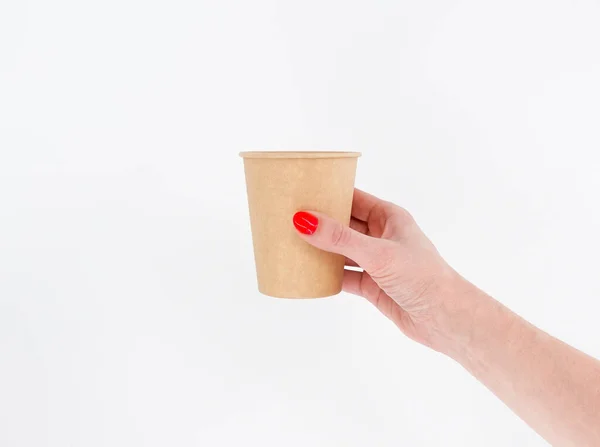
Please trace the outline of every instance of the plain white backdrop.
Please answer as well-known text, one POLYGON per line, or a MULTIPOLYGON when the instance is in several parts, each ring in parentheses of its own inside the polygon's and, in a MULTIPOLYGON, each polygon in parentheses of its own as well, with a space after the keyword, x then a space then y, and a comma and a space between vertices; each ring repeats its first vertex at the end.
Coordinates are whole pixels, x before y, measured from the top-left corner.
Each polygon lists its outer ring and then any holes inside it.
POLYGON ((595 0, 443 1, 165 1, 107 0, 102 2, 1 0, 0 7, 0 445, 5 446, 446 446, 543 446, 544 442, 454 362, 409 341, 364 300, 344 294, 329 299, 298 301, 270 299, 257 293, 240 150, 361 150, 356 186, 407 207, 449 262, 465 276, 536 325, 596 357, 600 356, 598 257, 600 250, 600 4, 595 0))

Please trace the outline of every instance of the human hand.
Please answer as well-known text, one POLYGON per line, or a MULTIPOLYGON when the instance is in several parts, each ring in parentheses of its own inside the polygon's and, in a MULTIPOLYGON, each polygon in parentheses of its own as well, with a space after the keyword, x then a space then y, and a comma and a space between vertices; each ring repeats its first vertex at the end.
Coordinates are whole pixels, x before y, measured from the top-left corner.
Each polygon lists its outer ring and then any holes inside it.
POLYGON ((377 198, 355 188, 353 200, 350 228, 321 213, 310 211, 299 212, 294 215, 294 224, 300 235, 305 241, 323 250, 344 255, 346 259, 346 265, 361 267, 364 271, 344 270, 343 291, 365 297, 390 319, 409 337, 419 342, 439 350, 436 341, 444 336, 443 332, 449 305, 455 295, 447 293, 449 289, 455 289, 462 279, 455 271, 448 266, 408 212, 395 204, 377 198))
POLYGON ((446 263, 406 210, 355 189, 350 228, 318 212, 301 212, 294 214, 294 224, 304 240, 318 248, 346 256, 348 265, 363 267, 364 272, 345 270, 343 284, 344 291, 365 297, 396 324, 407 336, 447 355, 457 361, 492 391, 552 445, 600 445, 600 362, 543 332, 520 317, 464 279, 446 263))

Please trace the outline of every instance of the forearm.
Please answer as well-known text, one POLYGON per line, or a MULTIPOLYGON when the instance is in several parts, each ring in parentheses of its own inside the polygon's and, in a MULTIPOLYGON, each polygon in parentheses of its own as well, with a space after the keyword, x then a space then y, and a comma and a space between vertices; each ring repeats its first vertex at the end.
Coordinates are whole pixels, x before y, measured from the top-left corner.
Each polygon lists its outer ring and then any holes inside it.
POLYGON ((554 338, 530 324, 490 297, 470 284, 462 282, 457 288, 444 317, 439 320, 441 329, 437 349, 455 359, 495 394, 529 425, 553 445, 586 446, 600 446, 600 362, 554 338))

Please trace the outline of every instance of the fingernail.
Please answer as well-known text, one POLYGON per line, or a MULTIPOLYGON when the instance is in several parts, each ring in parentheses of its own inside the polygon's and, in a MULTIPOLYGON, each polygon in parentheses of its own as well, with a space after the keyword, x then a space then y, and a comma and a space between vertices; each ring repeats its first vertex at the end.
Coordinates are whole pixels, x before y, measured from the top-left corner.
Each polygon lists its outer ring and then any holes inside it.
POLYGON ((293 218, 293 222, 295 227, 299 232, 303 234, 312 235, 316 231, 318 224, 318 218, 310 213, 303 211, 301 211, 294 214, 293 218))

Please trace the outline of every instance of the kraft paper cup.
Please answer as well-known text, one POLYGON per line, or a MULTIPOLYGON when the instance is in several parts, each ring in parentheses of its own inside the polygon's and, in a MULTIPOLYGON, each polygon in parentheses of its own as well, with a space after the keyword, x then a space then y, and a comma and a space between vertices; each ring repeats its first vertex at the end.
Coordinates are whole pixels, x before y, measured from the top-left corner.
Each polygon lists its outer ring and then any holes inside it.
POLYGON ((357 160, 361 154, 356 152, 243 152, 239 154, 244 160, 244 164, 258 286, 260 292, 269 296, 283 298, 314 298, 335 295, 341 291, 344 265, 344 257, 326 252, 312 246, 298 236, 292 221, 294 213, 301 210, 312 210, 324 213, 345 224, 349 224, 350 219, 357 160))

